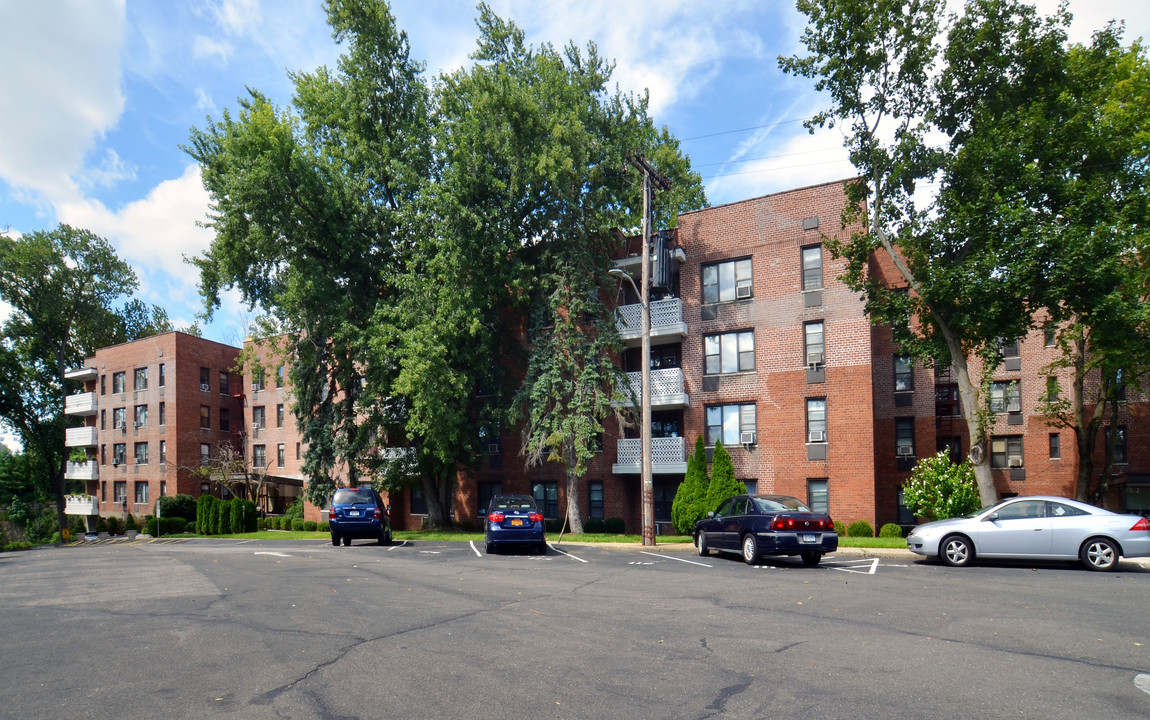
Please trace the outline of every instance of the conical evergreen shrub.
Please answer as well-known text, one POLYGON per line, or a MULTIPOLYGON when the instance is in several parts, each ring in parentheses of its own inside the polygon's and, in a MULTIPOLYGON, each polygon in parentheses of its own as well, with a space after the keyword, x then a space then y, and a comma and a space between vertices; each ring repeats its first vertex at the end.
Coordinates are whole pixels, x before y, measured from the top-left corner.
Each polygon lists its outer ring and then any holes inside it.
POLYGON ((703 438, 701 434, 697 439, 694 453, 689 457, 685 476, 677 491, 672 507, 672 521, 678 533, 682 535, 689 535, 693 533, 695 523, 705 515, 706 511, 705 507, 709 481, 707 474, 705 448, 703 438))

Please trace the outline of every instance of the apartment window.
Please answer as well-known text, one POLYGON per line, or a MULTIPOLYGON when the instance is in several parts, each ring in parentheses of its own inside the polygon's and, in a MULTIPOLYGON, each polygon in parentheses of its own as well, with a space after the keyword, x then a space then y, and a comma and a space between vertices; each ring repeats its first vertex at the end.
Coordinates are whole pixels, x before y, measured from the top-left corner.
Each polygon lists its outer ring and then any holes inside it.
POLYGON ((165 373, 165 364, 160 363, 158 367, 158 387, 164 387, 166 378, 165 373))
POLYGON ((283 403, 277 404, 276 411, 276 427, 281 429, 284 425, 285 415, 285 407, 283 403))
POLYGON ((1018 338, 1011 341, 1004 340, 1000 341, 1000 350, 1003 358, 1016 358, 1020 357, 1019 342, 1018 338))
POLYGON ((167 497, 166 486, 166 481, 162 480, 160 482, 160 498, 167 497))
POLYGON ((252 423, 253 429, 262 429, 266 427, 265 406, 253 406, 252 423))
POLYGON ((113 445, 113 466, 126 465, 126 443, 117 443, 113 445))
POLYGON ((829 501, 828 490, 829 480, 826 478, 814 478, 807 480, 807 504, 813 512, 825 513, 829 513, 829 501))
POLYGON ((134 463, 138 465, 148 464, 148 442, 138 442, 134 444, 134 463))
POLYGON ((655 520, 661 522, 670 522, 672 517, 671 513, 673 501, 678 488, 678 482, 654 482, 653 489, 655 520))
POLYGON ((1057 402, 1060 398, 1060 388, 1057 377, 1049 376, 1046 382, 1046 402, 1057 402))
POLYGON ((589 519, 604 519, 604 484, 601 482, 589 482, 588 486, 589 496, 589 519))
POLYGON ((105 424, 106 420, 106 410, 101 409, 99 418, 99 429, 104 430, 106 426, 105 424))
MULTIPOLYGON (((1115 440, 1111 461, 1114 464, 1126 464, 1128 460, 1127 450, 1126 427, 1120 425, 1117 429, 1117 436, 1115 440)), ((1106 447, 1109 448, 1110 444, 1110 433, 1111 429, 1108 425, 1105 430, 1105 437, 1106 447)))
POLYGON ((228 371, 219 371, 219 393, 222 395, 226 395, 230 394, 230 376, 228 371))
POLYGON ((896 418, 895 422, 896 448, 896 453, 898 458, 911 458, 915 456, 914 418, 896 418))
POLYGON ((737 481, 742 484, 747 495, 757 495, 757 479, 742 479, 737 481))
POLYGON ((142 368, 138 368, 134 370, 134 382, 133 386, 134 390, 146 390, 148 386, 147 367, 142 368))
POLYGON ((1127 384, 1125 380, 1123 370, 1120 368, 1116 370, 1114 381, 1114 392, 1116 400, 1121 401, 1126 401, 1126 394, 1127 384))
POLYGON ((120 429, 126 427, 126 408, 113 408, 113 429, 120 429))
POLYGON ((997 436, 991 438, 991 467, 995 469, 1002 469, 1012 467, 1023 467, 1023 457, 1022 436, 997 436))
POLYGON ((1021 402, 1020 383, 1016 381, 999 381, 991 383, 990 394, 990 408, 992 413, 1021 412, 1021 402))
POLYGON ((295 448, 295 458, 298 462, 301 458, 301 443, 296 441, 295 448))
POLYGON ((827 442, 826 398, 808 398, 806 402, 806 419, 807 441, 811 443, 827 442))
POLYGON ((106 394, 106 375, 101 374, 100 377, 100 395, 102 396, 106 394))
POLYGON ((1061 456, 1060 451, 1060 433, 1049 433, 1049 459, 1060 459, 1061 456))
POLYGON ((134 424, 136 428, 142 428, 147 427, 148 415, 148 405, 137 405, 134 409, 134 424))
POLYGON ((230 410, 227 408, 220 408, 218 412, 219 414, 219 428, 221 432, 230 432, 230 410))
POLYGON ((125 392, 126 376, 126 372, 117 372, 113 374, 112 390, 113 394, 121 394, 125 392))
POLYGON ((909 392, 914 390, 913 373, 913 365, 909 356, 900 355, 896 355, 893 360, 894 374, 894 388, 895 392, 909 392))
POLYGON ((936 444, 937 452, 946 451, 952 464, 958 464, 962 461, 961 440, 961 436, 941 436, 937 438, 936 444))
MULTIPOLYGON (((161 440, 159 443, 159 463, 162 464, 166 463, 166 440, 161 440)), ((163 497, 163 491, 161 488, 161 494, 163 497)), ((160 487, 163 488, 163 485, 160 487)))
POLYGON ((126 490, 127 482, 125 481, 115 481, 113 484, 113 502, 118 503, 122 503, 126 502, 127 494, 126 490))
POLYGON ((426 499, 421 486, 417 484, 410 487, 410 513, 413 515, 428 515, 426 499))
POLYGON ((144 504, 148 503, 148 483, 138 481, 134 483, 135 504, 144 504))
POLYGON ((491 499, 502 492, 500 482, 478 482, 478 514, 481 518, 486 515, 491 499))
POLYGON ((262 371, 257 374, 253 372, 252 381, 252 391, 262 391, 265 387, 265 376, 262 371))
POLYGON ((278 365, 275 371, 275 384, 276 388, 282 388, 284 385, 284 375, 285 373, 283 365, 278 365))
POLYGON ((200 429, 210 430, 211 425, 210 418, 210 407, 206 405, 202 405, 200 409, 200 429))
POLYGON ((709 406, 705 408, 706 426, 706 446, 712 446, 721 441, 723 445, 730 447, 739 444, 742 440, 742 433, 754 433, 757 429, 755 404, 731 404, 729 405, 709 406))
POLYGON ((203 392, 210 392, 210 370, 206 367, 200 367, 199 372, 199 378, 200 390, 203 392))
POLYGON ((1057 328, 1053 321, 1046 321, 1043 326, 1044 338, 1044 347, 1055 347, 1057 338, 1056 333, 1057 328))
POLYGON ((915 524, 915 517, 913 512, 907 505, 905 499, 905 494, 904 489, 900 487, 898 490, 898 524, 903 525, 908 525, 915 524))
POLYGON ((100 484, 101 486, 101 502, 107 502, 106 491, 107 482, 102 480, 100 484))
POLYGON ((164 402, 160 402, 158 405, 158 424, 162 426, 166 425, 166 407, 164 402))
POLYGON ((732 373, 755 370, 754 334, 750 331, 704 336, 705 360, 705 374, 732 373))
POLYGON ((253 445, 253 467, 260 468, 264 468, 267 466, 266 453, 266 446, 262 444, 253 445))
POLYGON ((802 266, 802 290, 817 290, 823 288, 822 249, 820 245, 801 248, 802 266))
POLYGON ((752 266, 750 257, 702 266, 703 282, 703 303, 708 304, 752 297, 753 293, 752 266))
POLYGON ((825 365, 825 333, 823 320, 804 323, 804 334, 805 364, 809 366, 825 365))
POLYGON ((282 442, 277 445, 277 467, 281 468, 285 467, 285 446, 282 442))
POLYGON ((936 416, 943 417, 955 417, 961 415, 961 406, 957 384, 940 384, 935 387, 936 416))
POLYGON ((200 443, 200 463, 203 467, 210 463, 210 445, 207 443, 200 443))
POLYGON ((100 448, 100 465, 107 465, 106 452, 106 445, 101 443, 100 448))
POLYGON ((558 482, 538 482, 533 484, 533 496, 538 506, 543 512, 545 518, 558 518, 558 482))

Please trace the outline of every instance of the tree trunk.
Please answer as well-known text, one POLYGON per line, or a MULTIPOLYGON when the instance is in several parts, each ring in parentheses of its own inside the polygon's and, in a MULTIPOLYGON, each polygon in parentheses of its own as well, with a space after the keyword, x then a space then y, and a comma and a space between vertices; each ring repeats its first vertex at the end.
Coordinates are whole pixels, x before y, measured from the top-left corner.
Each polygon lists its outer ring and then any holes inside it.
POLYGON ((569 530, 570 534, 582 534, 584 530, 581 518, 581 513, 579 499, 579 477, 569 469, 567 475, 567 515, 569 530))
POLYGON ((434 477, 428 474, 424 474, 421 479, 428 512, 428 525, 433 528, 440 529, 453 527, 453 520, 451 516, 451 496, 454 486, 454 471, 450 471, 449 475, 434 477))
POLYGON ((1078 460, 1075 493, 1075 499, 1084 502, 1089 502, 1090 488, 1093 479, 1094 461, 1094 453, 1097 442, 1097 435, 1105 412, 1106 378, 1102 378, 1101 389, 1091 415, 1087 416, 1085 403, 1086 357, 1086 338, 1075 338, 1074 374, 1072 403, 1078 460))
POLYGON ((52 483, 55 499, 57 513, 58 525, 62 536, 63 530, 69 526, 68 519, 65 511, 66 507, 65 492, 66 485, 65 472, 65 468, 68 461, 68 456, 66 453, 61 460, 61 466, 52 483))

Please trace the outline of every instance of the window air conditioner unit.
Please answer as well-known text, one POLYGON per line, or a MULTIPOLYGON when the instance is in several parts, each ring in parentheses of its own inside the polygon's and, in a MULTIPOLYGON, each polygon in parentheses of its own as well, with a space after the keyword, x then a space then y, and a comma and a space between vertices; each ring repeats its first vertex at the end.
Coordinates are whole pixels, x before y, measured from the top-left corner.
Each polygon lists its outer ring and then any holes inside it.
POLYGON ((499 443, 492 443, 487 445, 487 450, 489 454, 499 454, 501 451, 501 447, 499 443))
POLYGON ((906 445, 902 445, 897 448, 897 455, 901 457, 912 457, 914 454, 914 450, 912 446, 906 445))
POLYGON ((820 443, 825 442, 825 432, 820 430, 813 430, 809 432, 808 439, 809 443, 820 443))
POLYGON ((261 389, 258 383, 253 383, 251 386, 251 390, 254 391, 258 391, 261 389))
POLYGON ((744 285, 738 285, 736 288, 736 298, 741 299, 750 298, 752 293, 752 287, 749 283, 744 285))
POLYGON ((139 421, 135 421, 133 426, 137 429, 141 428, 143 426, 141 422, 139 421))
POLYGON ((825 363, 824 353, 821 351, 811 351, 806 354, 807 365, 813 368, 817 366, 825 363))
POLYGON ((1018 457, 1011 457, 1008 462, 1009 467, 1014 468, 1022 468, 1022 458, 1018 457))
POLYGON ((126 435, 126 424, 120 426, 121 432, 122 435, 126 435))
POLYGON ((740 443, 744 445, 753 445, 757 443, 756 431, 744 431, 740 433, 740 443))
POLYGON ((201 384, 199 389, 203 392, 207 392, 210 390, 210 386, 207 384, 201 384))

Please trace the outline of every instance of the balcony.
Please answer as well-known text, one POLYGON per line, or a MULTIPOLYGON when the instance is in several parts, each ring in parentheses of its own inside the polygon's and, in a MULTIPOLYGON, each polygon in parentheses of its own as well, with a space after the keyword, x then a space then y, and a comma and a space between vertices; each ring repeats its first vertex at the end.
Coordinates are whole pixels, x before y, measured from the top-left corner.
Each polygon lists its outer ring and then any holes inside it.
POLYGON ((97 397, 95 392, 86 392, 70 395, 65 398, 65 414, 77 416, 91 416, 96 414, 97 410, 97 397))
POLYGON ((93 426, 66 428, 65 447, 95 447, 97 444, 97 428, 93 426))
POLYGON ((74 462, 68 462, 65 472, 65 478, 69 480, 81 480, 86 481, 98 479, 98 464, 94 459, 89 461, 76 463, 74 462))
POLYGON ((97 497, 90 495, 68 495, 66 498, 66 505, 65 514, 87 516, 99 514, 97 497))
MULTIPOLYGON (((667 438, 652 438, 652 474, 684 474, 687 469, 685 439, 680 437, 671 437, 667 438)), ((616 463, 612 467, 613 474, 639 474, 641 470, 642 448, 641 438, 629 438, 618 440, 616 463)))
POLYGON ((69 380, 82 381, 95 380, 99 374, 96 368, 79 367, 65 370, 65 378, 69 380))
MULTIPOLYGON (((689 397, 684 390, 684 374, 681 368, 665 368, 651 371, 651 408, 662 410, 689 407, 689 397)), ((628 378, 630 387, 634 394, 636 403, 641 403, 641 372, 628 372, 628 378)), ((627 388, 620 386, 619 391, 624 397, 628 397, 627 388)), ((625 400, 619 404, 628 402, 625 400)))
MULTIPOLYGON (((651 336, 653 344, 665 344, 681 341, 688 333, 687 325, 682 318, 682 298, 669 298, 651 302, 651 336)), ((616 308, 617 326, 621 338, 627 347, 638 347, 642 341, 642 304, 632 304, 616 308)))

